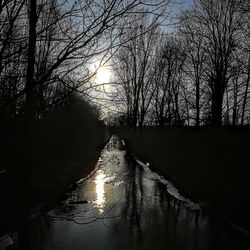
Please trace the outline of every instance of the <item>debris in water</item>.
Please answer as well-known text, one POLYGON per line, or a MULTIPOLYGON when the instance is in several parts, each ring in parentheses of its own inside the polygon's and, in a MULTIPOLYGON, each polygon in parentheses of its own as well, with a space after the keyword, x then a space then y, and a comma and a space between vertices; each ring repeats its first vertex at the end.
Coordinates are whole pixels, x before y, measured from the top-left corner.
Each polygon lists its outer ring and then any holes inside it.
POLYGON ((4 234, 1 238, 0 236, 0 248, 1 250, 5 250, 10 249, 8 248, 14 244, 14 242, 11 236, 7 234, 5 236, 4 234))
POLYGON ((67 204, 75 205, 76 204, 85 204, 90 203, 86 200, 81 200, 77 201, 71 201, 67 204))

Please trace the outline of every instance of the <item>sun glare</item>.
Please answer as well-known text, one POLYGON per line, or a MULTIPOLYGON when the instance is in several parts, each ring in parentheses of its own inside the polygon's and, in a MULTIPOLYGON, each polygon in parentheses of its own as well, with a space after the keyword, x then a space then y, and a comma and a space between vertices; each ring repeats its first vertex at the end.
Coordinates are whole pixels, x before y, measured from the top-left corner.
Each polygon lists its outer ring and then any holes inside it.
POLYGON ((105 66, 101 66, 97 71, 96 78, 95 76, 95 81, 97 84, 108 83, 110 81, 111 75, 111 71, 105 66))
POLYGON ((105 178, 106 176, 102 173, 100 171, 96 177, 95 181, 96 187, 96 202, 95 202, 97 206, 99 213, 103 213, 104 209, 105 200, 105 193, 104 188, 105 178))

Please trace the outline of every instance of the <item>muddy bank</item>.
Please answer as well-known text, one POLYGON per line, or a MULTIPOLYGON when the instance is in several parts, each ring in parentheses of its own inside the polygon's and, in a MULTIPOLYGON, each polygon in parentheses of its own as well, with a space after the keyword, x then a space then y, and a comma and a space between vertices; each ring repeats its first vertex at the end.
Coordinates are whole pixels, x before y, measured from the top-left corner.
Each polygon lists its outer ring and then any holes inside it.
POLYGON ((188 250, 245 250, 249 249, 249 238, 241 234, 212 213, 203 209, 199 204, 194 202, 181 194, 169 181, 150 169, 146 164, 129 156, 122 140, 112 135, 111 140, 103 149, 94 171, 88 177, 77 182, 77 188, 67 193, 67 198, 49 211, 41 213, 37 212, 35 217, 28 221, 8 238, 4 238, 6 244, 7 240, 12 241, 11 247, 15 250, 30 250, 39 249, 54 250, 83 249, 94 250, 98 249, 147 250, 155 249, 188 250))
POLYGON ((164 129, 150 128, 139 130, 120 130, 118 134, 125 140, 130 151, 144 162, 148 162, 151 168, 171 180, 176 186, 190 197, 211 204, 217 211, 245 228, 250 229, 250 217, 248 212, 250 208, 250 199, 247 193, 249 186, 248 182, 250 171, 250 161, 249 157, 250 147, 250 131, 246 129, 220 129, 220 130, 209 128, 199 129, 199 130, 187 128, 168 128, 164 129))
POLYGON ((0 235, 6 232, 14 229, 29 217, 32 210, 45 208, 57 203, 68 189, 70 185, 93 170, 98 159, 102 149, 109 137, 103 125, 95 119, 85 115, 84 117, 69 113, 57 113, 46 119, 37 121, 32 124, 29 134, 25 133, 24 123, 21 121, 17 121, 6 124, 1 124, 1 139, 0 147, 1 151, 0 164, 2 173, 0 175, 0 223, 1 221, 0 235))

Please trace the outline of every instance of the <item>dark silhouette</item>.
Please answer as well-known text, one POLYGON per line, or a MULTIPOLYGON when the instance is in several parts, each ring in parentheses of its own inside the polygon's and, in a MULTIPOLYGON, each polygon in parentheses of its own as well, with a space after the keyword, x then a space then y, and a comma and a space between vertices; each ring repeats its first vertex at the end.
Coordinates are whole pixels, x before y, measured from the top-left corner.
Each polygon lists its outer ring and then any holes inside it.
POLYGON ((127 30, 126 36, 137 35, 129 42, 124 44, 118 51, 118 56, 114 58, 116 76, 115 80, 119 83, 117 89, 117 98, 114 102, 121 114, 127 116, 127 124, 131 127, 137 127, 157 125, 162 126, 195 126, 210 125, 219 127, 223 125, 249 125, 248 105, 249 67, 249 41, 249 29, 247 25, 249 16, 249 8, 245 1, 229 1, 197 0, 192 8, 183 11, 179 14, 177 23, 171 32, 160 31, 161 23, 159 19, 153 19, 152 24, 141 20, 145 19, 145 15, 127 30))
POLYGON ((250 77, 249 22, 250 8, 247 0, 197 0, 180 3, 170 0, 0 0, 0 226, 0 249, 119 249, 203 249, 238 250, 249 249, 250 221, 249 211, 250 203, 247 192, 249 188, 250 110, 249 83, 250 77))

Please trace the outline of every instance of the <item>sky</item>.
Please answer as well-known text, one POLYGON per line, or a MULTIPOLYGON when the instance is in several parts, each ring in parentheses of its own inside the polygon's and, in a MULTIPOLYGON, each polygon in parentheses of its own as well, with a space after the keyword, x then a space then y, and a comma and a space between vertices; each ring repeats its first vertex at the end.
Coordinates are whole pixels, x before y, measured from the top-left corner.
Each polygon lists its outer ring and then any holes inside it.
MULTIPOLYGON (((112 79, 112 72, 111 68, 107 65, 102 67, 97 71, 96 77, 93 79, 94 83, 99 85, 105 83, 109 83, 112 79)), ((186 9, 190 8, 193 4, 193 0, 175 0, 180 4, 175 4, 171 12, 173 13, 173 12, 177 13, 184 9, 186 9)), ((99 67, 100 61, 97 60, 92 66, 91 64, 90 71, 92 71, 99 67)), ((103 87, 106 89, 104 90, 108 92, 112 91, 112 87, 108 84, 103 87)), ((101 98, 104 94, 105 99, 107 97, 106 94, 102 93, 97 94, 94 90, 94 95, 95 95, 101 98)), ((168 30, 172 30, 171 26, 164 26, 166 27, 162 27, 162 29, 168 32, 168 30)), ((109 111, 105 109, 107 108, 103 108, 106 110, 105 113, 109 111)))
POLYGON ((184 0, 184 1, 183 5, 187 7, 188 7, 192 6, 193 2, 193 0, 184 0))

